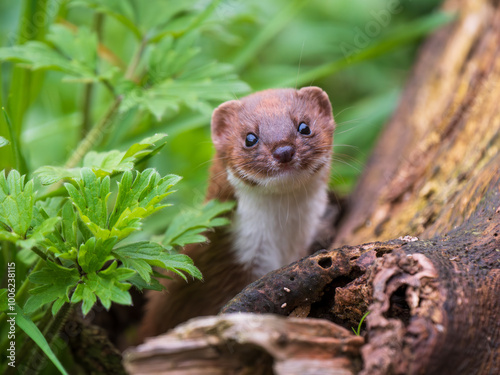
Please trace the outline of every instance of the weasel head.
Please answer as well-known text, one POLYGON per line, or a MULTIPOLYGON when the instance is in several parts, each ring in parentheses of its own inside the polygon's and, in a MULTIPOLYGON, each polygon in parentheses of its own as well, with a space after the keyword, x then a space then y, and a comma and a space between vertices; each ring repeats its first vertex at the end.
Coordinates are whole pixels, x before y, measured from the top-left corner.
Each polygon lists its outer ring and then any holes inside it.
POLYGON ((319 175, 324 181, 328 178, 332 152, 333 134, 335 126, 330 102, 326 93, 318 87, 306 87, 299 90, 289 89, 270 89, 250 95, 244 98, 223 103, 213 113, 211 126, 213 142, 217 151, 217 155, 227 171, 229 180, 236 189, 256 189, 261 192, 279 193, 285 191, 291 191, 307 185, 319 175))

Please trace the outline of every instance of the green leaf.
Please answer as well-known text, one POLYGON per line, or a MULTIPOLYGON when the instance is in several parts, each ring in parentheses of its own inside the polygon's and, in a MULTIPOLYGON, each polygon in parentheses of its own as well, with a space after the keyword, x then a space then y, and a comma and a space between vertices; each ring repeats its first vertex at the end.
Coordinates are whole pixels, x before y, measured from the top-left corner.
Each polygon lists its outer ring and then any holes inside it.
POLYGON ((64 205, 61 210, 62 222, 62 233, 64 240, 66 244, 72 247, 77 247, 77 225, 76 214, 73 207, 72 203, 68 200, 64 205))
POLYGON ((162 242, 168 249, 174 246, 183 246, 189 243, 197 243, 206 241, 206 238, 202 235, 207 229, 228 224, 228 219, 216 217, 232 210, 235 204, 234 202, 220 202, 213 200, 203 206, 201 210, 187 210, 179 213, 172 221, 166 232, 162 242))
MULTIPOLYGON (((116 261, 113 266, 108 267, 112 270, 106 272, 90 273, 85 276, 82 285, 89 291, 83 291, 79 293, 84 297, 92 293, 99 298, 101 302, 106 309, 110 308, 112 302, 127 305, 131 305, 132 302, 130 294, 127 290, 132 286, 128 283, 119 282, 123 275, 111 267, 116 268, 116 261)), ((90 303, 87 303, 86 309, 90 303)), ((132 275, 129 272, 128 275, 132 275)))
POLYGON ((109 176, 102 178, 98 178, 94 172, 88 168, 82 168, 81 173, 81 180, 76 182, 77 187, 66 182, 65 186, 78 211, 82 220, 97 237, 101 234, 99 229, 106 229, 108 216, 107 207, 107 203, 110 193, 110 181, 109 176))
MULTIPOLYGON (((166 32, 174 33, 178 34, 186 29, 201 24, 200 16, 202 15, 206 18, 205 12, 200 12, 199 1, 195 0, 187 0, 170 2, 165 6, 165 0, 148 0, 148 6, 140 8, 139 12, 129 1, 117 0, 79 0, 72 3, 76 5, 84 5, 103 13, 115 19, 127 28, 135 35, 138 40, 142 40, 144 33, 149 35, 156 34, 151 39, 162 39, 158 34, 166 32), (163 10, 158 13, 158 9, 163 10)), ((217 1, 211 1, 217 6, 217 1)), ((214 8, 210 6, 206 8, 214 8)))
POLYGON ((0 60, 9 60, 23 63, 23 65, 33 70, 46 69, 60 71, 65 73, 72 77, 85 82, 98 82, 104 77, 109 76, 110 71, 100 75, 96 73, 97 61, 97 36, 86 27, 79 27, 75 33, 67 27, 55 23, 47 35, 46 39, 52 43, 53 47, 45 43, 38 41, 29 41, 24 44, 0 48, 0 60))
POLYGON ((198 32, 192 32, 175 39, 171 37, 167 37, 157 44, 148 57, 148 71, 145 84, 128 86, 123 93, 124 97, 120 110, 126 111, 136 107, 150 112, 159 120, 166 115, 172 115, 177 113, 182 105, 193 110, 211 114, 214 104, 233 99, 237 96, 250 92, 249 86, 238 78, 234 73, 231 65, 206 60, 200 56, 201 49, 197 45, 199 36, 198 32))
POLYGON ((197 267, 195 267, 191 258, 184 254, 164 254, 160 259, 164 265, 164 269, 174 272, 182 277, 186 280, 185 275, 179 271, 183 271, 195 278, 202 280, 203 276, 197 267))
MULTIPOLYGON (((59 299, 63 300, 63 302, 69 302, 69 294, 72 288, 76 286, 80 279, 80 275, 77 269, 71 268, 67 268, 48 261, 45 267, 40 270, 30 274, 29 279, 33 284, 40 284, 40 286, 33 288, 30 292, 32 295, 27 301, 24 307, 25 312, 29 314, 46 304, 59 299)), ((54 314, 58 312, 53 310, 54 314)))
POLYGON ((8 241, 13 243, 17 243, 17 241, 21 239, 21 237, 15 233, 13 233, 4 229, 0 227, 0 241, 8 241))
POLYGON ((6 179, 5 170, 0 173, 0 229, 3 225, 9 231, 13 232, 22 237, 25 237, 32 221, 34 200, 33 179, 24 184, 25 176, 21 176, 16 170, 12 170, 6 179))
POLYGON ((49 359, 55 366, 63 375, 67 375, 66 371, 53 352, 45 338, 36 325, 25 315, 20 307, 16 305, 16 324, 39 346, 49 359))
POLYGON ((77 216, 73 205, 68 198, 51 198, 44 201, 38 201, 35 206, 33 223, 36 230, 41 225, 46 225, 43 223, 56 217, 58 220, 53 231, 44 234, 44 239, 38 243, 38 247, 54 254, 59 258, 71 260, 76 263, 77 249, 77 216))
POLYGON ((136 164, 157 153, 166 143, 167 134, 160 133, 144 139, 138 143, 132 144, 124 155, 124 159, 130 158, 134 158, 134 163, 136 164))
MULTIPOLYGON (((159 152, 166 142, 167 134, 156 134, 130 146, 128 150, 124 152, 116 150, 105 152, 98 152, 92 151, 85 155, 82 164, 84 168, 91 168, 98 178, 134 169, 134 165, 145 160, 159 152)), ((57 182, 62 179, 71 180, 76 180, 80 178, 82 168, 72 168, 68 169, 63 167, 48 166, 44 166, 36 169, 35 174, 40 180, 43 185, 49 185, 57 182)))
POLYGON ((72 296, 71 301, 73 303, 77 303, 83 300, 82 307, 82 311, 84 315, 87 315, 94 305, 97 300, 95 293, 89 288, 85 282, 86 279, 84 279, 84 282, 79 284, 76 289, 72 296))
POLYGON ((137 274, 136 274, 127 280, 135 287, 141 291, 144 289, 159 291, 161 291, 165 288, 159 283, 159 281, 153 277, 149 283, 145 281, 142 277, 137 274))
POLYGON ((109 225, 112 229, 110 234, 121 239, 129 235, 132 231, 140 229, 140 220, 165 207, 161 202, 166 196, 172 193, 171 188, 180 180, 180 176, 168 175, 162 178, 154 169, 146 169, 141 173, 137 173, 134 178, 132 172, 128 171, 124 173, 119 184, 118 193, 115 206, 109 220, 109 225))
POLYGON ((124 160, 125 152, 120 152, 117 150, 113 150, 108 152, 100 152, 100 153, 92 151, 85 155, 83 162, 83 167, 92 168, 95 174, 100 177, 112 174, 112 173, 121 172, 132 169, 134 166, 133 160, 124 160))
POLYGON ((135 18, 136 13, 133 6, 128 1, 116 0, 82 0, 78 1, 74 1, 71 5, 84 5, 96 10, 116 19, 118 21, 131 30, 138 39, 142 39, 142 34, 140 30, 136 25, 135 18))
POLYGON ((53 24, 51 28, 50 32, 47 36, 47 40, 51 41, 62 55, 71 59, 71 63, 76 65, 83 70, 88 69, 92 78, 97 67, 97 54, 98 46, 97 35, 86 27, 84 26, 80 26, 75 33, 67 27, 60 24, 53 24))
POLYGON ((113 250, 113 254, 127 267, 136 270, 143 280, 149 283, 151 279, 152 270, 150 265, 157 266, 175 273, 186 279, 186 276, 180 271, 183 271, 196 278, 201 279, 202 276, 199 270, 193 265, 193 261, 187 256, 182 254, 169 254, 164 247, 157 243, 153 242, 142 241, 123 246, 113 250))
POLYGON ((82 283, 79 284, 72 296, 71 302, 76 303, 82 301, 82 312, 86 315, 95 303, 98 297, 105 308, 109 309, 112 302, 127 305, 133 304, 128 290, 132 284, 121 282, 133 277, 137 273, 133 270, 122 267, 117 267, 117 262, 113 262, 107 269, 97 273, 95 272, 89 273, 82 279, 82 283))
POLYGON ((32 232, 28 234, 27 239, 23 241, 22 240, 17 243, 21 248, 29 250, 45 241, 47 235, 51 233, 55 230, 56 225, 59 223, 60 219, 59 217, 53 217, 47 219, 40 224, 36 226, 32 232))
POLYGON ((10 144, 10 142, 5 138, 1 136, 0 137, 0 147, 3 147, 10 144))
POLYGON ((113 254, 122 262, 124 266, 132 269, 136 271, 142 279, 148 283, 151 281, 152 270, 151 265, 162 265, 159 259, 162 255, 164 248, 159 244, 145 241, 143 242, 137 242, 113 250, 113 254))
POLYGON ((18 45, 10 47, 6 47, 0 48, 0 60, 7 60, 21 62, 32 70, 43 69, 57 70, 77 75, 80 73, 74 70, 74 68, 67 59, 44 43, 36 41, 30 41, 22 45, 18 45))
POLYGON ((35 176, 39 179, 42 185, 50 185, 55 183, 63 179, 77 179, 80 177, 81 173, 80 174, 81 168, 72 168, 68 169, 63 167, 49 166, 42 166, 34 172, 35 176))
MULTIPOLYGON (((10 138, 12 142, 12 153, 13 155, 15 168, 22 173, 26 173, 28 169, 26 163, 26 161, 20 146, 19 131, 17 130, 21 128, 21 124, 12 122, 9 115, 7 111, 4 107, 0 107, 3 114, 10 138)), ((25 77, 27 76, 23 74, 17 75, 15 70, 11 84, 15 86, 10 92, 18 99, 16 100, 22 102, 21 106, 27 102, 24 93, 21 93, 23 89, 19 89, 16 85, 17 79, 21 79, 21 76, 25 77), (22 98, 16 96, 17 94, 22 95, 22 98)), ((0 103, 1 101, 1 94, 0 96, 0 103)), ((16 72, 19 73, 20 69, 16 72)), ((2 123, 0 119, 0 125, 2 123)), ((1 84, 1 78, 0 81, 1 84)))
POLYGON ((117 237, 112 237, 105 240, 99 239, 92 237, 85 244, 81 245, 78 251, 78 263, 85 273, 89 273, 99 271, 104 265, 106 261, 107 261, 112 249, 117 241, 117 237))
POLYGON ((6 288, 2 288, 1 290, 0 288, 0 312, 4 312, 8 310, 8 291, 6 288))

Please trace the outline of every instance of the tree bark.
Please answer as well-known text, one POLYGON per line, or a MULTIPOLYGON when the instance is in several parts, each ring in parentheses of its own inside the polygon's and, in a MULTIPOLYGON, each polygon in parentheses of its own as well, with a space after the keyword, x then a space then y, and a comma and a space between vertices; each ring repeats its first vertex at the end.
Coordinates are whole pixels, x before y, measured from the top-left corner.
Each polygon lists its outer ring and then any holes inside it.
MULTIPOLYGON (((189 356, 189 343, 205 337, 204 349, 217 348, 211 363, 225 364, 220 348, 229 345, 237 354, 250 347, 262 354, 260 373, 293 374, 292 370, 282 364, 312 360, 315 366, 302 366, 301 374, 357 373, 366 374, 500 374, 500 2, 491 0, 450 0, 443 5, 444 9, 457 13, 457 18, 430 38, 423 47, 398 109, 382 134, 357 188, 350 197, 347 212, 337 228, 338 234, 331 248, 269 274, 247 287, 223 309, 224 313, 249 312, 293 316, 287 319, 266 316, 243 318, 240 326, 237 316, 225 315, 195 320, 128 353, 126 365, 135 372, 140 366, 147 374, 158 353, 175 374, 195 373, 202 371, 204 355, 192 356, 189 364, 176 358, 189 356), (342 328, 356 327, 367 310, 365 342, 342 328), (250 332, 245 320, 262 319, 261 325, 250 332), (280 348, 276 337, 295 344, 294 349, 280 348), (322 318, 327 334, 318 334, 317 319, 300 318, 322 318), (335 349, 330 340, 338 339, 346 345, 344 351, 335 349), (220 334, 212 347, 213 332, 228 332, 232 334, 220 334), (311 347, 319 347, 322 354, 316 357, 311 347), (301 341, 294 340, 297 332, 301 332, 301 341), (181 372, 179 368, 188 368, 194 372, 181 372), (253 334, 263 340, 247 339, 253 334)), ((227 373, 250 373, 243 360, 236 359, 227 373)))

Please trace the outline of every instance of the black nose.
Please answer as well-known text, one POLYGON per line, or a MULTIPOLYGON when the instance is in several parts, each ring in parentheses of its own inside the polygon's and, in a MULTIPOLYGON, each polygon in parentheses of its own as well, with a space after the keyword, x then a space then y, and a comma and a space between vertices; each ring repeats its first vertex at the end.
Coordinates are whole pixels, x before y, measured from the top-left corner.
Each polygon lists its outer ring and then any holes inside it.
POLYGON ((281 146, 275 149, 272 154, 273 156, 278 162, 283 163, 287 163, 291 161, 295 153, 295 149, 294 147, 290 145, 285 145, 287 146, 281 146))

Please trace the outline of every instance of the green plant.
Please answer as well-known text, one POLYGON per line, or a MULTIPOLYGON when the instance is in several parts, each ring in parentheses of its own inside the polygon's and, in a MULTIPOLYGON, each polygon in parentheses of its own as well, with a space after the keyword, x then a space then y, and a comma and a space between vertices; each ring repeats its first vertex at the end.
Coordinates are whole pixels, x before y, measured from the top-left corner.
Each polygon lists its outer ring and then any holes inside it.
MULTIPOLYGON (((113 302, 128 305, 132 304, 129 287, 161 290, 153 266, 174 272, 186 279, 185 273, 201 280, 202 275, 187 256, 176 252, 174 248, 186 244, 206 241, 200 233, 209 228, 227 224, 227 219, 215 217, 231 209, 233 204, 210 202, 202 210, 183 213, 173 222, 164 235, 153 241, 130 241, 128 237, 141 229, 144 219, 168 205, 162 203, 180 179, 177 175, 160 176, 154 169, 135 170, 134 165, 159 151, 164 146, 166 136, 160 134, 133 145, 126 152, 112 151, 102 153, 90 152, 84 157, 82 167, 69 169, 47 166, 36 170, 34 179, 27 181, 14 169, 6 176, 5 171, 0 172, 0 240, 14 244, 12 258, 27 265, 37 264, 16 294, 15 301, 2 306, 2 321, 7 319, 6 311, 17 312, 28 323, 31 316, 36 320, 37 312, 54 318, 40 318, 50 322, 41 328, 45 336, 53 338, 63 323, 71 306, 80 302, 83 314, 87 314, 98 300, 108 310, 113 302), (58 185, 60 180, 64 180, 64 192, 59 189, 37 196, 34 185, 58 185), (118 175, 116 187, 112 188, 112 182, 118 175)), ((29 331, 22 327, 32 339, 36 331, 29 331)), ((0 293, 7 295, 8 289, 2 289, 0 293)))
POLYGON ((360 336, 361 328, 363 323, 365 319, 370 313, 370 311, 367 311, 362 317, 358 325, 357 329, 356 329, 353 327, 351 327, 353 331, 356 336, 360 336))

